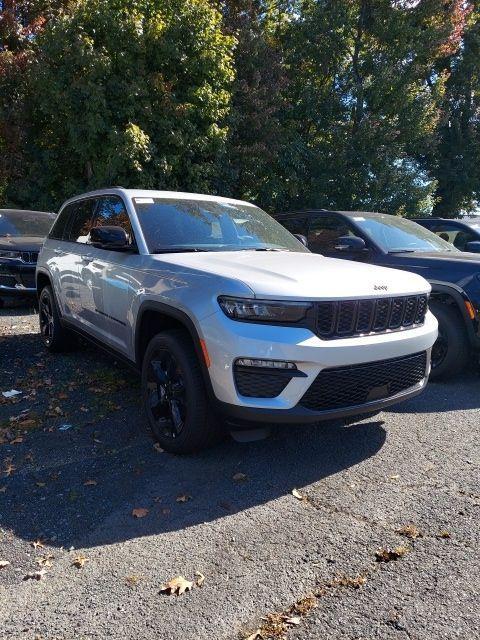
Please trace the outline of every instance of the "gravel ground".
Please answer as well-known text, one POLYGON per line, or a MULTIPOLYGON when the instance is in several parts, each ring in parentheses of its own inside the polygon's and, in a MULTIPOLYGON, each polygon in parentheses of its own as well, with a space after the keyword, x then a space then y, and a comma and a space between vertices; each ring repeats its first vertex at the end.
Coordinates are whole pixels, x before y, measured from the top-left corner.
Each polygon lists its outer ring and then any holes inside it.
POLYGON ((480 639, 479 470, 480 413, 479 378, 474 370, 454 383, 430 385, 424 395, 378 416, 346 428, 326 426, 279 429, 268 440, 244 445, 229 441, 199 456, 179 457, 157 451, 145 429, 138 401, 138 381, 132 373, 83 343, 66 355, 46 356, 40 344, 36 317, 25 308, 0 311, 0 392, 14 388, 23 392, 19 399, 0 401, 0 559, 11 563, 0 569, 0 637, 11 639, 96 639, 225 640, 282 638, 290 640, 480 639), (163 583, 180 574, 193 581, 197 571, 205 576, 205 583, 178 597, 159 593, 163 583), (133 509, 149 510, 144 517, 134 518, 133 509), (25 576, 43 570, 42 580, 25 576))

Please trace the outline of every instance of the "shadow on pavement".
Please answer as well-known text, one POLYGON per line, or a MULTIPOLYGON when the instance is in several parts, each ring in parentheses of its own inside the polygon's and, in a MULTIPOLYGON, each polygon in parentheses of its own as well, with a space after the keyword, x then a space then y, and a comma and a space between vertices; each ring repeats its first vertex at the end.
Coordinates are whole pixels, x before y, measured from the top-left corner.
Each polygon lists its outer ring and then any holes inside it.
POLYGON ((181 457, 155 451, 152 440, 145 432, 144 421, 136 406, 131 404, 96 423, 61 431, 58 426, 27 434, 21 443, 0 445, 0 527, 28 541, 41 537, 54 546, 96 546, 169 531, 180 530, 208 521, 213 521, 275 499, 354 465, 374 455, 383 445, 386 435, 381 423, 372 421, 341 428, 330 425, 278 428, 272 437, 257 443, 239 444, 229 440, 214 449, 192 456, 181 457), (139 507, 149 509, 148 515, 140 520, 132 517, 132 510, 139 507), (234 481, 233 476, 240 472, 247 476, 243 482, 234 481), (177 500, 178 496, 187 496, 185 503, 177 500), (9 476, 4 471, 13 466, 9 476))

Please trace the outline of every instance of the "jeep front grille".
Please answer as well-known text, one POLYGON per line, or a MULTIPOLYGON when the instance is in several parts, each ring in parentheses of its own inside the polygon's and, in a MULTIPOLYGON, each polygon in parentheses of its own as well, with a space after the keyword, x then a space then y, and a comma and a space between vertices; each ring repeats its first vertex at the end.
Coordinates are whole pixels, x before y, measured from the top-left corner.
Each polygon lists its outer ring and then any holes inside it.
POLYGON ((357 336, 373 333, 383 333, 389 330, 394 330, 423 325, 428 306, 428 297, 425 293, 420 295, 360 300, 350 300, 331 302, 318 302, 316 306, 317 310, 317 334, 324 339, 334 339, 357 336))

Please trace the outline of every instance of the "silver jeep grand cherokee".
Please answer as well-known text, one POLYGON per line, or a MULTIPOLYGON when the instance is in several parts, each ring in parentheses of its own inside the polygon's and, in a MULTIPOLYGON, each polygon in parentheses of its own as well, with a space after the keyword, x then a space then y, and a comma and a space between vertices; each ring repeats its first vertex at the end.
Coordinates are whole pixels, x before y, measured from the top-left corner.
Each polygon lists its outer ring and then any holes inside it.
POLYGON ((114 188, 83 194, 64 203, 40 254, 36 273, 41 331, 45 345, 54 352, 68 345, 70 330, 80 332, 141 370, 144 407, 153 433, 164 449, 182 453, 209 445, 223 431, 217 416, 227 420, 232 430, 251 429, 262 423, 300 423, 372 413, 423 391, 430 370, 430 351, 437 334, 437 324, 427 305, 430 286, 422 277, 405 272, 326 258, 310 253, 301 242, 263 211, 246 202, 204 195, 114 188))

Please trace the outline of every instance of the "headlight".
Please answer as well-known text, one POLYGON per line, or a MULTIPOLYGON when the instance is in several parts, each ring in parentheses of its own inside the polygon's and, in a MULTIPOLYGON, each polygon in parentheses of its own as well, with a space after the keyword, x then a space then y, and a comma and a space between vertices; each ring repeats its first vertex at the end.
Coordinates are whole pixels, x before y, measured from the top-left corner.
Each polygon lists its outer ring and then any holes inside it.
POLYGON ((278 324, 291 323, 296 323, 302 320, 311 307, 311 303, 305 302, 274 301, 227 297, 222 296, 217 299, 220 306, 227 317, 236 320, 242 321, 280 323, 278 324))
POLYGON ((0 250, 0 258, 13 259, 17 259, 17 260, 21 259, 21 252, 18 251, 14 251, 0 250))

